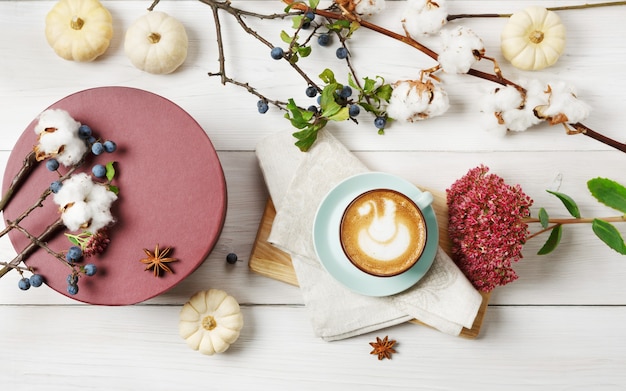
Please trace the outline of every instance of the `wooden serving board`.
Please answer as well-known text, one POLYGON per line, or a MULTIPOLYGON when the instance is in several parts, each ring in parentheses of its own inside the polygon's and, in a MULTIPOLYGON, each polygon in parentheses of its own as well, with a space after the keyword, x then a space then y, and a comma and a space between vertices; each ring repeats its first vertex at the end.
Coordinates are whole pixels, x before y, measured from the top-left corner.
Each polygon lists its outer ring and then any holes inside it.
MULTIPOLYGON (((276 213, 272 200, 268 199, 259 227, 249 262, 249 267, 254 271, 267 277, 298 286, 298 280, 289 255, 273 246, 267 241, 276 213)), ((429 189, 423 189, 430 191, 433 195, 433 206, 438 222, 440 237, 440 247, 450 255, 451 247, 447 231, 447 208, 445 194, 429 189)), ((471 329, 463 328, 460 336, 472 339, 478 336, 488 305, 490 293, 482 293, 483 298, 481 306, 471 329)), ((421 325, 426 325, 415 319, 409 322, 421 325)))

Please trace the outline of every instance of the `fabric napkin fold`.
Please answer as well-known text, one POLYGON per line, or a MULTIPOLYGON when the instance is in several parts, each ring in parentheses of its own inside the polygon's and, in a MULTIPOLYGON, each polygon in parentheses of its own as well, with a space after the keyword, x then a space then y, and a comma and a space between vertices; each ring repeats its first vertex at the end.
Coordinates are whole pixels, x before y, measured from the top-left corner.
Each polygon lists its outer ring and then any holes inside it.
POLYGON ((315 334, 328 341, 342 339, 399 324, 414 318, 445 333, 458 336, 463 327, 471 328, 482 301, 482 297, 443 250, 439 248, 432 266, 425 276, 414 286, 403 292, 388 297, 370 297, 353 292, 334 279, 323 267, 317 257, 312 240, 313 223, 318 206, 328 192, 341 181, 353 175, 368 171, 367 167, 327 131, 321 130, 315 145, 305 154, 293 145, 295 140, 291 131, 278 132, 264 139, 257 145, 256 153, 269 192, 277 211, 268 241, 291 256, 305 304, 309 311, 315 334))

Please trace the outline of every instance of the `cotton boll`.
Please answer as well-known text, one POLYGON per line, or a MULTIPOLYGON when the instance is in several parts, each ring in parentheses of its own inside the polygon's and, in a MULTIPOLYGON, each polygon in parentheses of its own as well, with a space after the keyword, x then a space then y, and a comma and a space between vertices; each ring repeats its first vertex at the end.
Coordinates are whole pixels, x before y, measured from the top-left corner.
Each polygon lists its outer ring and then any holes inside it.
POLYGON ((94 185, 90 176, 84 173, 76 174, 64 181, 63 185, 59 191, 53 197, 54 202, 61 207, 63 207, 71 203, 85 200, 92 189, 94 185))
POLYGON ((62 164, 66 166, 71 166, 79 162, 82 157, 87 150, 87 146, 78 136, 78 129, 81 124, 73 119, 66 111, 59 109, 49 109, 40 114, 39 120, 34 129, 38 137, 39 144, 34 147, 39 161, 49 157, 55 157, 62 164))
POLYGON ((403 17, 402 22, 403 27, 408 34, 413 37, 418 37, 435 34, 440 31, 443 26, 447 23, 448 12, 445 0, 437 0, 436 2, 431 0, 408 0, 406 6, 403 17))
POLYGON ((385 9, 386 3, 385 5, 385 0, 354 0, 355 4, 356 2, 355 10, 357 14, 365 16, 371 16, 377 14, 381 12, 385 9))
POLYGON ((471 30, 462 26, 456 28, 451 30, 442 30, 440 34, 442 39, 443 48, 438 57, 438 61, 444 71, 448 73, 467 73, 472 66, 480 59, 475 56, 475 52, 484 53, 484 45, 480 37, 471 30))
POLYGON ((407 80, 394 83, 391 97, 387 108, 387 112, 390 117, 400 121, 411 122, 424 119, 443 114, 449 107, 449 102, 446 92, 439 86, 435 86, 430 80, 425 83, 417 80, 407 80))
POLYGON ((574 123, 583 121, 589 116, 591 109, 589 105, 577 98, 574 87, 562 82, 548 84, 549 104, 538 106, 537 110, 540 116, 549 120, 550 124, 565 123, 574 123))
POLYGON ((113 202, 117 200, 117 195, 108 189, 105 185, 99 184, 94 184, 91 190, 85 199, 89 203, 100 206, 104 208, 109 208, 113 202))
POLYGON ((87 151, 88 148, 84 141, 77 137, 74 137, 64 144, 63 150, 59 153, 55 157, 59 163, 67 167, 73 166, 79 162, 87 151))
POLYGON ((92 217, 91 209, 87 203, 83 201, 78 201, 71 204, 67 205, 62 214, 62 220, 65 226, 71 231, 75 231, 86 227, 89 223, 92 217))
POLYGON ((99 204, 93 203, 89 203, 87 204, 90 209, 91 215, 91 219, 89 225, 84 229, 90 232, 96 232, 102 228, 106 227, 114 222, 114 218, 111 213, 110 206, 106 208, 99 204))
POLYGON ((77 131, 81 124, 73 119, 67 111, 60 109, 49 109, 39 114, 38 122, 35 126, 34 130, 37 135, 39 135, 47 129, 52 129, 52 128, 68 130, 71 132, 77 131))
POLYGON ((118 199, 117 195, 108 189, 105 185, 95 183, 90 192, 86 197, 86 201, 91 212, 91 220, 89 225, 85 229, 91 232, 96 232, 100 229, 114 222, 114 219, 110 211, 112 203, 118 199))
POLYGON ((534 125, 539 123, 543 120, 535 115, 534 108, 546 101, 546 96, 541 85, 538 81, 533 80, 529 82, 521 83, 526 91, 524 94, 515 87, 510 85, 498 88, 491 93, 487 95, 483 101, 482 109, 491 125, 489 129, 494 129, 501 133, 503 126, 506 130, 515 131, 523 131, 534 125), (495 117, 496 124, 490 120, 495 117))

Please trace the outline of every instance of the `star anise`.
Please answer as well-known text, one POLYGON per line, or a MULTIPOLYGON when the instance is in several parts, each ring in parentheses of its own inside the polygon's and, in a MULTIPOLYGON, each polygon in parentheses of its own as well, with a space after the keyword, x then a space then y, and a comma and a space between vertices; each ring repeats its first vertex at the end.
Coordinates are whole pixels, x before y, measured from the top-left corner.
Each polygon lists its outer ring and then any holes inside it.
POLYGON ((176 258, 167 257, 171 250, 170 246, 163 250, 159 250, 159 245, 157 244, 153 253, 146 249, 143 249, 148 258, 141 259, 140 262, 147 264, 146 270, 152 269, 155 277, 159 277, 161 275, 161 271, 166 272, 172 273, 172 270, 165 264, 177 261, 176 258))
POLYGON ((384 358, 391 359, 392 353, 396 353, 396 349, 392 349, 396 342, 396 340, 389 340, 387 335, 382 340, 378 337, 376 337, 376 342, 372 342, 368 343, 374 348, 370 353, 378 356, 378 360, 382 360, 384 358))

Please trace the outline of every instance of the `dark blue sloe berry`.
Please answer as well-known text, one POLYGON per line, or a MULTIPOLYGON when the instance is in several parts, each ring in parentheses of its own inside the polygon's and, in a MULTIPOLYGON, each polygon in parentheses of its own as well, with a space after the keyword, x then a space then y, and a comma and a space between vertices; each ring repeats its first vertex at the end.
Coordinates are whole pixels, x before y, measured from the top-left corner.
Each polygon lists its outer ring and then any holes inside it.
POLYGON ((71 295, 75 295, 78 293, 79 289, 77 284, 69 284, 67 287, 67 292, 71 295))
POLYGON ((92 173, 95 177, 100 178, 101 178, 105 177, 106 173, 106 167, 100 164, 97 164, 92 167, 92 173))
POLYGON ((98 155, 102 154, 105 150, 103 144, 100 142, 96 142, 92 144, 91 150, 94 155, 98 155))
POLYGON ((238 258, 237 254, 233 253, 229 253, 228 255, 227 253, 226 259, 227 263, 232 264, 236 263, 238 259, 238 258))
POLYGON ((19 289, 24 290, 28 290, 31 286, 29 279, 24 277, 25 278, 21 278, 18 282, 18 285, 19 289))
POLYGON ((331 36, 329 34, 323 33, 325 34, 321 34, 318 38, 318 44, 321 46, 327 46, 329 45, 331 40, 331 36))
POLYGON ((264 100, 260 100, 257 102, 257 106, 259 113, 263 114, 267 112, 269 109, 268 103, 264 100))
POLYGON ((310 21, 314 20, 315 18, 315 13, 311 11, 309 11, 305 13, 305 17, 310 21))
POLYGON ((353 104, 349 106, 349 114, 351 117, 355 117, 359 115, 360 111, 360 107, 358 105, 354 104, 353 104))
POLYGON ((66 260, 69 262, 77 262, 82 256, 82 249, 78 246, 71 246, 68 250, 66 254, 66 260))
POLYGON ((339 91, 338 95, 343 98, 347 98, 351 96, 352 94, 352 90, 350 86, 345 86, 339 91))
POLYGON ((348 50, 344 47, 341 47, 336 50, 336 54, 337 58, 342 59, 343 59, 347 58, 348 54, 348 50))
POLYGON ((69 274, 66 279, 66 281, 68 284, 69 285, 76 285, 78 282, 78 276, 75 274, 69 274))
POLYGON ((84 124, 79 127, 78 132, 79 138, 85 140, 89 139, 89 138, 92 134, 92 130, 88 125, 84 125, 84 124))
POLYGON ((383 129, 386 125, 386 123, 387 119, 383 116, 379 116, 375 118, 374 123, 375 127, 379 129, 383 129))
POLYGON ((108 153, 114 153, 117 148, 117 147, 116 143, 110 140, 108 140, 103 143, 104 150, 108 153))
POLYGON ((96 265, 92 264, 86 264, 84 267, 84 271, 87 276, 92 276, 96 274, 97 270, 97 269, 96 265))
POLYGON ((43 283, 43 276, 39 274, 33 274, 30 278, 29 280, 32 287, 40 287, 43 283))
POLYGON ((60 190, 62 186, 62 182, 60 181, 55 181, 51 183, 50 187, 50 191, 51 191, 56 194, 60 190))
POLYGON ((317 106, 313 105, 311 105, 306 109, 309 111, 314 112, 312 113, 317 113, 318 109, 317 106))
POLYGON ((307 86, 306 92, 305 92, 308 97, 315 97, 317 94, 317 90, 315 87, 311 86, 309 86, 308 88, 307 86))
POLYGON ((52 158, 51 158, 46 161, 46 168, 50 171, 56 171, 59 167, 59 163, 56 159, 52 158))
POLYGON ((278 47, 274 47, 273 49, 272 47, 271 54, 270 52, 272 58, 276 60, 283 58, 284 54, 284 52, 282 48, 278 47))

